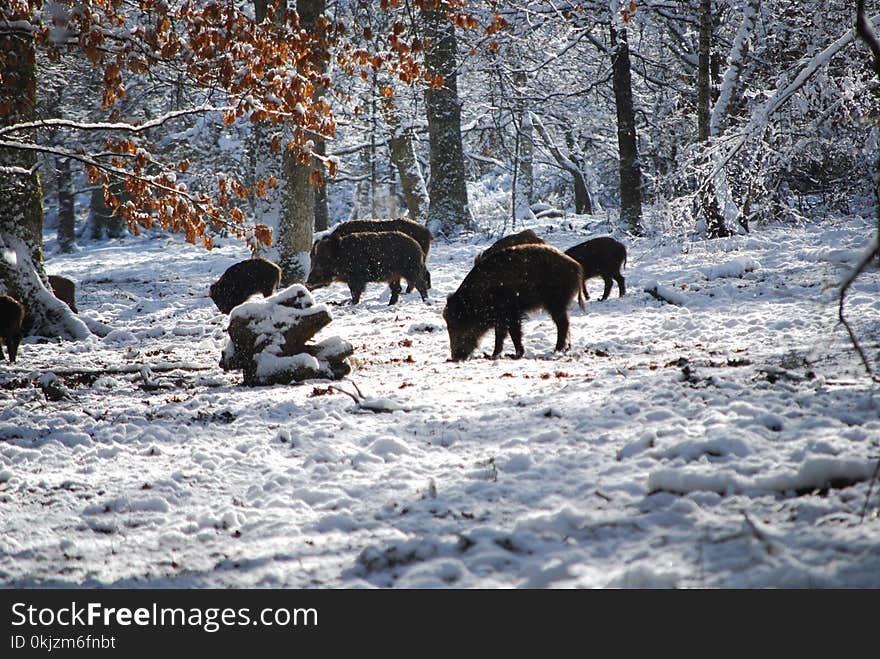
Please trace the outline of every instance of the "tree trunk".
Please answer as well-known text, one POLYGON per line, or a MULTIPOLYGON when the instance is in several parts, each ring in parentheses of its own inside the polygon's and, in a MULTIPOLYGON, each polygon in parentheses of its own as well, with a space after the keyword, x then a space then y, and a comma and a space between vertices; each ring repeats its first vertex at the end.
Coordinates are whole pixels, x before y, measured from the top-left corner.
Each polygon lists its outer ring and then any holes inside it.
MULTIPOLYGON (((47 277, 44 269, 42 234, 43 216, 40 180, 36 170, 36 156, 31 152, 0 148, 0 168, 9 168, 0 175, 0 290, 23 303, 26 308, 25 329, 30 334, 66 338, 84 338, 90 335, 89 330, 71 311, 46 288, 47 277)), ((16 32, 7 28, 0 36, 0 49, 5 55, 0 92, 0 122, 5 126, 36 119, 37 77, 34 43, 31 33, 16 32)))
POLYGON ((698 129, 698 141, 703 142, 708 141, 710 134, 711 79, 711 51, 712 29, 712 17, 711 0, 700 0, 699 13, 698 77, 698 100, 697 107, 698 129))
MULTIPOLYGON (((700 0, 699 11, 699 28, 698 89, 698 140, 708 147, 711 130, 712 74, 711 70, 712 36, 713 25, 712 18, 712 0, 700 0)), ((730 231, 726 225, 723 204, 719 197, 718 180, 708 180, 700 193, 699 201, 706 224, 706 234, 709 239, 730 236, 730 231)), ((715 166, 714 159, 710 159, 709 166, 714 172, 715 166)), ((716 175, 720 178, 725 176, 723 169, 716 175)), ((722 184, 722 189, 729 193, 728 187, 722 184)))
POLYGON ((422 15, 425 26, 425 35, 430 44, 425 53, 425 65, 429 75, 442 77, 443 87, 430 86, 426 89, 425 96, 430 148, 430 164, 428 226, 436 234, 451 234, 462 228, 469 228, 472 224, 465 180, 465 171, 461 133, 461 111, 457 90, 457 44, 454 25, 447 19, 448 2, 441 1, 437 9, 422 9, 422 15))
POLYGON ((412 128, 403 126, 390 99, 383 106, 383 114, 391 132, 389 143, 390 157, 399 174, 401 186, 406 204, 408 217, 414 221, 424 224, 428 221, 429 197, 422 171, 416 154, 412 128))
POLYGON ((641 223, 642 201, 641 172, 638 151, 631 77, 631 69, 626 29, 617 31, 612 24, 611 30, 612 56, 612 79, 616 105, 619 158, 620 198, 620 220, 632 234, 638 235, 642 234, 641 223))
MULTIPOLYGON (((253 187, 258 180, 267 181, 271 175, 277 175, 282 163, 280 154, 272 152, 270 145, 273 132, 278 128, 262 122, 255 122, 250 125, 251 136, 246 147, 246 166, 243 182, 249 187, 253 187)), ((263 197, 254 194, 249 197, 250 212, 255 221, 271 227, 276 246, 269 247, 255 240, 249 240, 248 244, 255 255, 274 260, 278 259, 277 239, 282 190, 278 188, 269 188, 263 197)), ((270 0, 254 0, 254 12, 256 23, 261 23, 267 19, 270 0)), ((273 17, 276 22, 280 20, 287 5, 287 0, 283 0, 273 17)))
POLYGON ((578 172, 573 176, 574 182, 574 190, 575 214, 592 214, 593 212, 590 195, 583 175, 578 172))
POLYGON ((354 202, 349 216, 349 220, 368 219, 375 217, 373 212, 374 202, 374 191, 372 181, 372 173, 371 150, 369 145, 365 145, 358 153, 359 162, 358 175, 358 181, 355 187, 354 202))
MULTIPOLYGON (((103 240, 111 238, 119 238, 124 234, 126 229, 110 207, 106 205, 102 188, 98 186, 92 189, 90 200, 91 239, 96 240, 103 240)), ((121 201, 125 199, 126 193, 124 185, 121 181, 111 181, 110 186, 111 193, 121 201)))
POLYGON ((60 251, 65 254, 75 251, 75 213, 73 187, 70 159, 65 157, 56 157, 55 163, 57 178, 58 220, 57 238, 60 251))
MULTIPOLYGON (((282 285, 287 286, 296 282, 304 281, 309 271, 309 253, 312 246, 313 236, 315 197, 314 187, 310 181, 310 175, 315 165, 313 157, 300 154, 295 150, 285 149, 282 161, 282 169, 284 190, 282 196, 281 213, 276 241, 278 252, 278 264, 282 269, 282 285)), ((326 0, 297 0, 296 6, 301 28, 308 32, 313 32, 317 29, 318 17, 324 13, 326 0)))
POLYGON ((311 158, 307 164, 298 161, 295 153, 285 150, 282 167, 283 181, 282 205, 277 240, 278 257, 277 261, 282 270, 281 284, 285 287, 295 283, 305 281, 309 270, 309 263, 308 259, 313 239, 314 205, 314 188, 309 179, 312 168, 311 158))
POLYGON ((567 158, 576 167, 572 171, 574 190, 575 214, 591 214, 594 212, 592 199, 588 185, 590 178, 587 174, 587 168, 585 165, 585 159, 571 128, 565 132, 565 138, 568 151, 567 158))
POLYGON ((512 201, 513 220, 535 219, 530 207, 533 200, 534 181, 533 176, 533 162, 534 146, 533 127, 523 94, 527 83, 527 77, 524 71, 518 70, 513 73, 513 83, 515 87, 514 118, 514 125, 517 131, 515 149, 514 178, 512 201))
MULTIPOLYGON (((325 175, 327 169, 321 166, 320 171, 322 175, 323 184, 315 188, 314 227, 314 231, 323 231, 329 228, 329 207, 328 184, 327 178, 325 175)), ((322 138, 316 139, 316 152, 322 156, 326 155, 326 141, 322 138)))

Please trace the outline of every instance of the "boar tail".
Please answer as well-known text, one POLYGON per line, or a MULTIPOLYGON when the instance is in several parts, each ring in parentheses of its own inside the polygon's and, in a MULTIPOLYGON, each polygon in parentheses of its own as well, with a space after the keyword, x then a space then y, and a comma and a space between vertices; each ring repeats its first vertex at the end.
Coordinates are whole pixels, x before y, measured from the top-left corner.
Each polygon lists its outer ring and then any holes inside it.
POLYGON ((580 264, 581 263, 577 263, 578 283, 578 304, 581 310, 584 311, 586 310, 585 303, 585 299, 584 295, 586 287, 585 286, 585 280, 584 271, 580 264))

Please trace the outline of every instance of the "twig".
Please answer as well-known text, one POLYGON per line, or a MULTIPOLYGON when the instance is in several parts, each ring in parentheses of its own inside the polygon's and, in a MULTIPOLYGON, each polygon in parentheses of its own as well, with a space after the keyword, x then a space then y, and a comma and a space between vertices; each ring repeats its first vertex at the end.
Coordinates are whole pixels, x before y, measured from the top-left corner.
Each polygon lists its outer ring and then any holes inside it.
POLYGON ((357 393, 361 400, 365 399, 361 391, 358 386, 354 381, 350 381, 352 385, 355 389, 357 393))
MULTIPOLYGON (((331 385, 326 388, 329 390, 335 391, 346 395, 350 397, 360 409, 361 407, 361 400, 356 396, 350 392, 335 386, 331 385)), ((358 388, 355 386, 356 390, 358 388)))
POLYGON ((868 505, 873 487, 875 482, 877 481, 878 475, 880 475, 880 459, 879 457, 876 466, 869 484, 860 518, 860 523, 864 521, 868 505))
POLYGON ((757 527, 751 519, 745 510, 741 510, 746 525, 751 533, 762 545, 768 554, 773 555, 777 553, 777 549, 764 532, 757 527))
POLYGON ((842 284, 840 292, 838 314, 840 321, 844 326, 856 351, 860 357, 863 364, 868 374, 876 381, 880 381, 874 373, 870 363, 853 330, 845 316, 844 309, 846 294, 849 288, 860 275, 880 252, 880 246, 875 238, 873 247, 867 251, 858 264, 847 277, 842 284))
POLYGON ((356 383, 350 381, 357 392, 357 396, 339 387, 330 384, 327 389, 342 393, 352 398, 359 410, 364 410, 376 413, 392 413, 396 409, 387 407, 380 401, 372 401, 368 400, 364 397, 356 383))

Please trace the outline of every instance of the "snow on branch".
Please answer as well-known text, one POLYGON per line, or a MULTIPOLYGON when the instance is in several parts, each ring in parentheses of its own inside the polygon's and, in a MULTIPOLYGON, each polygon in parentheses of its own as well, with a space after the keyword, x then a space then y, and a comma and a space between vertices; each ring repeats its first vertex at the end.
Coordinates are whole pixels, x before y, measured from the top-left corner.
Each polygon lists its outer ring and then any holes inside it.
POLYGON ((560 167, 573 174, 580 175, 580 170, 574 162, 564 154, 552 138, 540 117, 533 112, 529 112, 528 115, 543 141, 560 167))
POLYGON ((22 176, 32 176, 39 168, 39 163, 35 163, 31 168, 25 168, 18 166, 0 166, 0 174, 4 174, 22 176))
MULTIPOLYGON (((856 30, 853 26, 843 35, 807 62, 800 71, 794 80, 771 96, 763 105, 752 114, 752 118, 746 126, 738 135, 733 136, 735 140, 733 145, 719 161, 716 169, 711 178, 724 168, 729 162, 750 139, 764 130, 768 124, 770 117, 784 105, 797 91, 801 89, 814 74, 829 63, 831 59, 847 46, 855 40, 856 30)), ((880 26, 880 14, 870 19, 869 24, 871 28, 880 26)))
POLYGON ((223 112, 235 109, 231 106, 216 106, 204 105, 197 107, 169 112, 155 119, 139 124, 132 124, 124 122, 81 122, 64 119, 43 119, 35 121, 21 123, 0 127, 0 135, 4 135, 9 133, 37 128, 68 128, 85 131, 96 130, 122 131, 138 133, 160 126, 178 117, 211 112, 223 112))
POLYGON ((743 61, 746 54, 748 39, 754 29, 756 16, 760 5, 761 0, 750 0, 743 10, 743 17, 730 53, 728 65, 724 75, 717 99, 710 116, 710 135, 717 136, 721 131, 722 124, 729 110, 730 103, 734 90, 743 68, 743 61))

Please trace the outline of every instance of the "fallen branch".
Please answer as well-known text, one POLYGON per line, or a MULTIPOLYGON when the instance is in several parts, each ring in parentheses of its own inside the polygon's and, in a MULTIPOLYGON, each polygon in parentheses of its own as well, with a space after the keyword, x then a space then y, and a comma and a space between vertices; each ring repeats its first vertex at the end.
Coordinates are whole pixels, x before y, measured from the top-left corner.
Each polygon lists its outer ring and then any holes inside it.
POLYGON ((409 411, 409 409, 391 401, 383 399, 365 398, 357 385, 352 380, 351 384, 355 388, 357 395, 334 385, 330 385, 326 388, 346 395, 352 399, 359 410, 363 410, 376 413, 390 413, 396 411, 409 411))
POLYGON ((672 290, 661 286, 660 286, 658 282, 651 282, 645 286, 645 291, 658 300, 664 302, 677 306, 685 307, 685 297, 672 290))
POLYGON ((213 370, 214 366, 190 362, 168 363, 166 362, 153 365, 146 363, 131 364, 117 367, 107 367, 103 369, 48 369, 59 376, 78 375, 124 374, 140 373, 145 367, 154 373, 159 373, 168 372, 176 370, 189 371, 198 371, 213 370))

